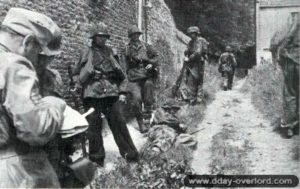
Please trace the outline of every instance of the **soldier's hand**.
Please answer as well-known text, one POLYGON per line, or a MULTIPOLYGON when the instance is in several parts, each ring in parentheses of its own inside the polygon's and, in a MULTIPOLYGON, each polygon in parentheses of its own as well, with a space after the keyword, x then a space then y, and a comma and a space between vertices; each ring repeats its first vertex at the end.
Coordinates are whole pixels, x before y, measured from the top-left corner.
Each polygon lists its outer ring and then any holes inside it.
POLYGON ((78 91, 78 87, 76 86, 74 86, 70 88, 70 92, 72 93, 76 93, 78 91))
POLYGON ((145 69, 148 69, 146 70, 151 69, 152 69, 153 65, 152 64, 148 64, 145 69))
POLYGON ((122 94, 120 94, 119 97, 119 101, 126 103, 126 95, 122 94))
POLYGON ((189 60, 189 58, 188 57, 184 57, 184 62, 188 62, 189 60))

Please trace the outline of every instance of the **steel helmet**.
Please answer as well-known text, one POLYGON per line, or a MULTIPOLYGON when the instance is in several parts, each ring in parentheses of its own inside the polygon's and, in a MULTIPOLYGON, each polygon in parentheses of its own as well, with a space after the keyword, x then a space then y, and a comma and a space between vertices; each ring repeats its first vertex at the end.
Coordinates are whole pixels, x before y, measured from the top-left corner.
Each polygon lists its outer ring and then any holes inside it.
POLYGON ((226 52, 232 52, 232 49, 228 44, 225 49, 226 52))
POLYGON ((200 34, 200 31, 198 27, 196 26, 192 26, 187 29, 187 34, 195 33, 200 34))
POLYGON ((134 25, 135 26, 130 27, 128 30, 128 37, 130 37, 134 34, 139 33, 141 36, 142 32, 138 27, 134 25))
POLYGON ((101 22, 97 24, 93 24, 90 29, 90 33, 89 37, 92 38, 97 35, 102 36, 106 36, 104 37, 110 38, 110 36, 107 25, 102 22, 101 22))

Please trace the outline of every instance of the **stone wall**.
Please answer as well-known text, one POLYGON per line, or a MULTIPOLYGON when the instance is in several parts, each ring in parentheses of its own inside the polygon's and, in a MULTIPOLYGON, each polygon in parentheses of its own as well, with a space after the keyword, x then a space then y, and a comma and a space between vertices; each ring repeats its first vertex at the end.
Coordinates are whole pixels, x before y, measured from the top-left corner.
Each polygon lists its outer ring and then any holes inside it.
POLYGON ((174 19, 168 6, 166 5, 164 0, 152 0, 152 8, 147 10, 147 18, 148 22, 147 26, 149 42, 156 46, 159 51, 161 59, 160 62, 161 66, 160 84, 160 88, 163 94, 164 90, 174 84, 180 70, 182 66, 182 62, 186 46, 190 40, 187 36, 177 29, 174 19))
MULTIPOLYGON (((22 7, 44 13, 52 18, 62 29, 63 33, 62 50, 62 54, 56 58, 52 66, 58 70, 62 75, 66 91, 65 98, 70 99, 70 94, 67 89, 69 81, 67 71, 67 66, 75 63, 79 57, 80 51, 91 43, 88 39, 88 28, 92 23, 102 21, 108 25, 112 36, 109 45, 117 49, 119 53, 123 52, 125 46, 128 41, 127 34, 127 29, 132 25, 137 23, 137 0, 97 0, 69 0, 65 1, 61 0, 52 1, 46 0, 0 0, 0 22, 3 19, 10 7, 22 7)), ((161 79, 158 86, 162 91, 174 83, 179 71, 181 67, 181 61, 183 58, 183 53, 189 40, 183 33, 177 30, 173 17, 169 9, 163 0, 152 0, 152 7, 147 9, 143 17, 146 21, 147 27, 143 26, 143 28, 147 28, 147 34, 148 42, 152 43, 159 52, 161 68, 161 79)))
MULTIPOLYGON (((62 54, 57 57, 52 66, 58 70, 61 74, 67 90, 68 85, 68 78, 67 69, 68 65, 74 64, 78 59, 81 50, 91 43, 88 39, 88 28, 92 23, 102 21, 108 25, 112 36, 109 44, 121 52, 128 40, 127 35, 127 30, 129 26, 136 24, 137 20, 136 15, 136 1, 134 0, 64 0, 0 0, 0 21, 2 21, 10 7, 20 7, 38 11, 51 17, 62 29, 63 34, 62 49, 62 54)), ((69 94, 67 91, 64 97, 69 98, 69 94)))

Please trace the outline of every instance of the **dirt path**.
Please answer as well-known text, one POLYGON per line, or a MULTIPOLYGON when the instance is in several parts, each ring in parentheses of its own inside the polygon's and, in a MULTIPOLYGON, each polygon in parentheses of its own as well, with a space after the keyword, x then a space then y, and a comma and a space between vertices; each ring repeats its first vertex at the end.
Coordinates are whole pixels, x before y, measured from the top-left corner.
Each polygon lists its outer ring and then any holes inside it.
POLYGON ((269 121, 264 119, 260 112, 255 109, 251 102, 251 96, 238 91, 243 85, 246 80, 239 80, 232 91, 221 91, 216 94, 216 98, 208 107, 203 121, 198 128, 204 128, 197 136, 198 144, 198 148, 194 153, 194 157, 192 166, 198 174, 297 174, 299 172, 299 148, 298 137, 289 140, 281 138, 277 133, 273 132, 269 121), (296 152, 298 150, 298 156, 296 152))

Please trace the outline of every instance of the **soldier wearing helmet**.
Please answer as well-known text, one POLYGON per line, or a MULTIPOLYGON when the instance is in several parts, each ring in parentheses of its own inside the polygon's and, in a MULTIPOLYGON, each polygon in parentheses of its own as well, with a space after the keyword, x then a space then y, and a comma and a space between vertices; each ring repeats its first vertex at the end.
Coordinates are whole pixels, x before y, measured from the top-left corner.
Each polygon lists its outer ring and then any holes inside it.
MULTIPOLYGON (((132 26, 128 31, 128 36, 130 41, 126 47, 125 58, 126 56, 127 72, 128 76, 129 84, 133 90, 131 90, 134 97, 139 103, 141 108, 143 103, 146 112, 152 112, 155 101, 154 86, 155 79, 158 77, 158 59, 159 61, 158 53, 152 46, 144 42, 139 39, 142 33, 136 26, 132 26)), ((141 130, 145 130, 142 127, 141 130)))
POLYGON ((77 80, 77 85, 81 85, 83 89, 83 102, 85 109, 95 108, 95 112, 87 117, 89 124, 90 124, 88 132, 89 147, 90 159, 102 167, 104 163, 105 153, 103 144, 102 131, 102 123, 101 114, 104 114, 106 118, 120 152, 123 157, 129 161, 138 161, 138 153, 129 133, 124 119, 121 113, 121 107, 124 100, 122 92, 119 88, 120 83, 125 79, 125 74, 114 56, 113 50, 105 44, 110 37, 107 26, 103 23, 99 23, 98 25, 92 27, 90 37, 92 40, 92 46, 82 53, 78 62, 73 70, 74 80, 77 80))
POLYGON ((224 90, 230 90, 232 89, 234 74, 237 63, 234 54, 232 53, 232 49, 228 44, 225 49, 225 52, 222 54, 221 55, 219 59, 219 67, 218 69, 221 74, 222 74, 223 80, 223 84, 224 90), (227 79, 227 84, 226 82, 227 79))
POLYGON ((196 26, 192 26, 187 29, 187 34, 191 39, 185 52, 185 57, 184 61, 186 65, 187 66, 183 68, 185 72, 186 77, 185 84, 187 88, 187 92, 184 96, 185 100, 192 104, 196 104, 197 102, 201 102, 203 98, 203 89, 204 69, 205 63, 207 60, 207 55, 208 47, 209 43, 204 38, 200 36, 200 31, 198 27, 196 26))

